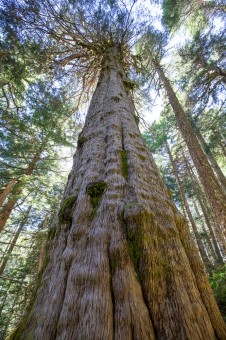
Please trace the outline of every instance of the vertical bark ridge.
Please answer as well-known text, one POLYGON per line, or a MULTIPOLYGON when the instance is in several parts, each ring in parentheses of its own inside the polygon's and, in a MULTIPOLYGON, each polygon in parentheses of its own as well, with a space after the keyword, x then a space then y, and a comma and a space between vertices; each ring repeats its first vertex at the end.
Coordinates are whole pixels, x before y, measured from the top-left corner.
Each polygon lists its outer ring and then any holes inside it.
POLYGON ((65 192, 65 197, 76 194, 77 200, 74 206, 71 228, 66 231, 63 224, 59 236, 55 236, 55 244, 33 309, 31 313, 25 330, 19 338, 24 340, 29 333, 34 340, 49 339, 72 339, 76 340, 89 339, 102 340, 121 339, 164 340, 187 339, 198 340, 215 339, 213 328, 203 303, 186 253, 178 232, 175 208, 167 195, 167 191, 152 159, 140 135, 135 119, 133 104, 128 90, 123 82, 125 74, 113 48, 106 61, 100 76, 100 80, 93 97, 79 144, 73 167, 65 192), (66 266, 70 262, 70 270, 66 266), (67 272, 67 286, 65 282, 67 272))

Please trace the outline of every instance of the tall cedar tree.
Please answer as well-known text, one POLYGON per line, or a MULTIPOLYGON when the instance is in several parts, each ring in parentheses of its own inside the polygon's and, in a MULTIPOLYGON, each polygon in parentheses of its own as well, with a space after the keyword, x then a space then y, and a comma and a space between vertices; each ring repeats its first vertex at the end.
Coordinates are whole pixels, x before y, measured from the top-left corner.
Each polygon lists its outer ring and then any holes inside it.
POLYGON ((99 4, 64 1, 56 4, 48 0, 38 4, 34 1, 19 2, 17 11, 20 21, 24 21, 30 36, 33 28, 38 35, 46 31, 48 36, 57 41, 61 58, 57 60, 58 65, 72 64, 78 70, 86 69, 84 81, 93 80, 99 72, 98 82, 90 104, 84 127, 79 138, 73 166, 65 191, 50 254, 44 260, 43 274, 26 315, 10 339, 180 339, 225 339, 226 330, 195 247, 189 234, 188 226, 171 201, 151 155, 142 138, 137 125, 133 100, 131 90, 134 85, 128 77, 128 72, 132 59, 129 48, 134 42, 133 36, 139 33, 131 17, 131 9, 126 11, 122 2, 121 8, 113 1, 106 1, 103 8, 99 4))

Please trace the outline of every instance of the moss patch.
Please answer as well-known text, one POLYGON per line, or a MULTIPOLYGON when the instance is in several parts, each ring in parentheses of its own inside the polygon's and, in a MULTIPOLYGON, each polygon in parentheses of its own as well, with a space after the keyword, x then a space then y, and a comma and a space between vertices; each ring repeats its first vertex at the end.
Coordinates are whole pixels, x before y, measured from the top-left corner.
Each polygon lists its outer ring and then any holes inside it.
POLYGON ((139 266, 142 254, 143 235, 143 234, 139 228, 137 228, 135 232, 131 233, 127 231, 128 247, 129 253, 130 255, 133 259, 137 272, 139 273, 139 266))
POLYGON ((101 181, 99 182, 93 182, 87 185, 86 191, 87 193, 90 197, 91 204, 93 208, 92 214, 91 216, 92 220, 98 208, 99 204, 101 200, 102 195, 106 187, 107 186, 105 182, 101 181))
POLYGON ((121 155, 121 164, 123 178, 124 177, 127 181, 128 177, 128 154, 126 150, 122 150, 120 151, 121 155))
POLYGON ((137 85, 134 81, 127 79, 128 80, 123 80, 123 83, 126 89, 131 90, 133 90, 137 85))
POLYGON ((79 135, 78 138, 77 142, 77 146, 79 147, 83 146, 84 142, 86 141, 85 137, 83 137, 79 135))
POLYGON ((140 120, 139 116, 136 115, 134 116, 135 122, 137 125, 138 127, 140 120))
POLYGON ((58 229, 54 227, 53 229, 53 227, 48 230, 48 234, 47 238, 48 240, 52 240, 54 237, 56 233, 56 229, 58 229))
POLYGON ((146 207, 140 202, 131 202, 127 203, 124 207, 124 215, 123 213, 124 220, 124 224, 127 241, 129 255, 133 261, 135 269, 140 280, 144 274, 142 270, 140 265, 143 254, 143 249, 145 244, 152 242, 150 235, 147 231, 145 227, 147 224, 152 223, 153 217, 152 213, 146 209, 146 207))
POLYGON ((152 276, 153 278, 157 278, 162 280, 163 279, 167 279, 168 276, 170 272, 170 268, 167 260, 163 258, 159 258, 156 263, 154 269, 153 267, 152 276))
POLYGON ((59 216, 59 220, 60 222, 67 221, 71 221, 73 212, 72 209, 72 208, 75 203, 77 199, 77 196, 73 195, 66 198, 63 202, 58 215, 59 216))
POLYGON ((116 102, 119 102, 120 101, 120 97, 118 96, 112 96, 114 97, 110 98, 116 102))
POLYGON ((143 207, 142 203, 136 202, 128 202, 124 207, 124 223, 127 237, 128 251, 130 256, 133 260, 137 274, 140 275, 139 267, 142 254, 143 243, 145 239, 144 231, 142 227, 145 212, 143 211, 143 207), (135 226, 131 228, 132 224, 133 225, 135 226), (126 214, 129 212, 129 215, 126 214))
POLYGON ((138 155, 140 159, 144 161, 146 159, 145 156, 138 154, 140 155, 138 155))

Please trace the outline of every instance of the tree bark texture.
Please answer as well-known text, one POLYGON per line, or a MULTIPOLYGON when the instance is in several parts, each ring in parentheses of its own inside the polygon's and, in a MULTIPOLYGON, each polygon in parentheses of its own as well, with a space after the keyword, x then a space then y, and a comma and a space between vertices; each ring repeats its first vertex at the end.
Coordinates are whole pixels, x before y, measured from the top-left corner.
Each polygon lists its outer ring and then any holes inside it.
POLYGON ((16 179, 11 179, 6 186, 2 191, 0 195, 0 205, 1 207, 7 197, 8 195, 11 191, 13 187, 17 181, 16 179))
POLYGON ((168 79, 165 75, 163 70, 159 63, 154 59, 152 57, 152 62, 159 77, 159 78, 164 85, 170 103, 173 109, 179 128, 187 146, 192 159, 196 168, 202 184, 207 196, 209 201, 211 204, 217 221, 221 230, 226 229, 226 197, 225 193, 223 189, 220 185, 208 161, 207 157, 202 149, 184 110, 183 109, 168 79))
POLYGON ((186 223, 171 201, 151 155, 142 138, 135 120, 134 105, 130 94, 131 84, 123 70, 117 48, 112 48, 107 56, 100 75, 99 81, 91 102, 84 127, 78 139, 78 146, 73 166, 65 191, 64 199, 59 214, 59 222, 41 284, 24 318, 10 339, 56 339, 60 340, 109 339, 125 340, 136 339, 169 339, 223 339, 226 335, 225 328, 194 245, 187 231, 186 223))

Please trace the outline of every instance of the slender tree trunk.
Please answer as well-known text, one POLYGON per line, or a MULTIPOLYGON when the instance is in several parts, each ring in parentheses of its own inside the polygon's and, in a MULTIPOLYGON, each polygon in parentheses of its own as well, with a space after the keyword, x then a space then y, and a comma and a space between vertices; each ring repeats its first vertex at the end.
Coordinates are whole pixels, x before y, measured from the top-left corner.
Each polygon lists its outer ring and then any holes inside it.
MULTIPOLYGON (((3 310, 7 301, 8 292, 5 292, 4 296, 1 301, 0 310, 0 318, 2 314, 2 312, 3 310)), ((7 288, 9 289, 10 287, 8 284, 7 288)))
MULTIPOLYGON (((206 228, 203 222, 202 217, 201 215, 198 207, 195 200, 193 200, 193 205, 195 209, 196 214, 201 224, 202 229, 203 233, 207 236, 205 238, 208 250, 209 250, 210 255, 214 260, 214 261, 217 265, 218 260, 217 255, 214 250, 214 248, 211 241, 210 236, 207 229, 206 228)), ((220 263, 223 264, 223 261, 220 263)))
POLYGON ((224 255, 225 253, 226 255, 226 246, 223 233, 219 229, 218 225, 215 225, 214 232, 212 226, 209 219, 208 213, 200 193, 201 191, 199 184, 191 167, 183 152, 182 151, 183 162, 185 166, 188 173, 189 174, 193 184, 193 188, 195 188, 196 194, 201 207, 208 227, 214 246, 216 254, 217 254, 219 264, 223 261, 216 239, 217 236, 217 239, 222 249, 224 255), (215 230, 215 235, 214 233, 215 230), (216 237, 215 236, 216 233, 216 237))
POLYGON ((0 232, 3 230, 8 219, 9 218, 12 211, 16 205, 22 192, 22 188, 19 187, 19 188, 15 193, 12 198, 10 198, 2 209, 0 213, 0 232))
MULTIPOLYGON (((40 273, 43 267, 44 263, 45 254, 45 250, 46 238, 44 240, 42 237, 42 242, 40 246, 39 258, 38 267, 38 273, 40 273)), ((40 228, 40 231, 46 227, 48 220, 49 215, 47 213, 44 219, 40 228)))
POLYGON ((220 135, 222 139, 222 141, 220 141, 220 144, 224 157, 226 157, 226 141, 224 137, 220 131, 220 135))
POLYGON ((4 201, 7 197, 8 195, 11 191, 13 187, 17 181, 16 179, 11 179, 4 189, 4 191, 3 189, 0 195, 0 205, 1 207, 4 201))
POLYGON ((214 135, 217 136, 218 136, 218 144, 220 147, 222 151, 222 153, 224 156, 225 158, 226 156, 226 140, 224 136, 221 131, 217 130, 212 125, 211 129, 214 135))
POLYGON ((134 107, 129 91, 129 82, 125 75, 117 48, 111 48, 105 60, 95 92, 92 99, 84 128, 78 140, 78 147, 59 214, 59 222, 47 265, 42 280, 41 286, 35 294, 27 315, 9 339, 69 339, 73 340, 92 339, 112 339, 173 340, 177 339, 208 340, 222 339, 226 337, 225 327, 204 272, 204 269, 188 232, 188 226, 169 198, 167 190, 150 153, 142 138, 136 123, 134 107))
POLYGON ((212 153, 202 135, 199 131, 200 130, 196 129, 196 134, 199 141, 209 160, 209 161, 213 168, 220 182, 224 189, 226 189, 226 179, 224 175, 214 157, 212 153))
POLYGON ((211 222, 209 218, 208 213, 204 204, 201 198, 200 193, 197 197, 202 210, 203 214, 204 217, 213 243, 215 252, 217 256, 218 262, 218 263, 223 264, 223 259, 218 245, 218 241, 222 249, 221 250, 224 256, 226 255, 224 244, 222 246, 222 236, 220 235, 219 241, 217 238, 214 233, 211 222))
POLYGON ((216 219, 218 223, 221 228, 226 228, 226 196, 215 175, 212 169, 204 152, 201 147, 190 123, 185 112, 182 107, 169 81, 165 75, 163 70, 157 60, 152 58, 152 62, 161 82, 163 83, 170 103, 173 109, 179 128, 188 148, 190 154, 196 168, 202 184, 208 198, 213 208, 216 219))
MULTIPOLYGON (((15 192, 9 199, 0 212, 0 233, 4 228, 6 223, 10 215, 17 203, 23 190, 23 185, 19 182, 14 186, 15 192)), ((26 171, 25 174, 30 176, 33 172, 37 164, 40 159, 41 154, 43 151, 45 144, 45 140, 40 147, 39 147, 32 160, 28 166, 26 171)))
POLYGON ((194 220, 188 203, 186 197, 184 187, 180 179, 177 167, 177 165, 173 157, 169 147, 168 143, 166 143, 166 148, 169 156, 173 171, 174 176, 176 180, 182 200, 189 220, 196 240, 199 252, 205 266, 208 271, 214 268, 207 255, 205 250, 200 236, 197 229, 196 224, 194 220))
POLYGON ((6 254, 5 255, 2 262, 0 266, 0 276, 2 275, 7 264, 11 254, 16 244, 18 238, 22 230, 28 219, 29 214, 31 209, 31 207, 30 205, 25 214, 25 215, 22 220, 13 238, 12 242, 11 242, 6 254))

